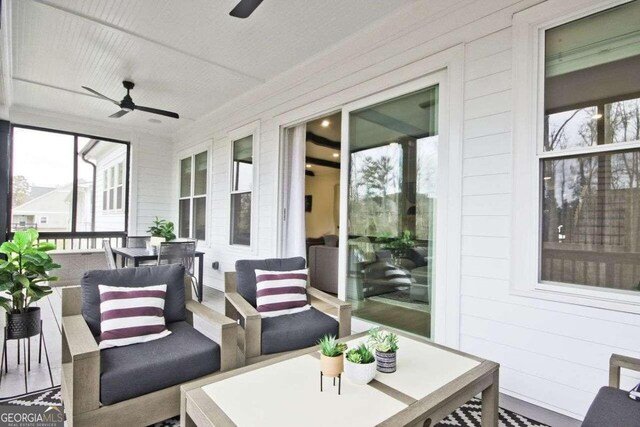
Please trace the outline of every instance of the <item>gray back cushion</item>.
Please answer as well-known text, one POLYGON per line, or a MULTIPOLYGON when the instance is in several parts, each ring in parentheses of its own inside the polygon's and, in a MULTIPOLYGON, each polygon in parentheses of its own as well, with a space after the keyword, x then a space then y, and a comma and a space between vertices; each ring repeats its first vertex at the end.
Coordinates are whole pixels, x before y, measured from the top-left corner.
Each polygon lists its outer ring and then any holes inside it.
POLYGON ((282 271, 287 271, 306 268, 306 260, 302 257, 293 257, 295 258, 252 260, 239 260, 235 263, 237 282, 237 292, 253 306, 256 307, 256 279, 255 270, 282 271))
POLYGON ((185 270, 181 263, 161 266, 130 268, 125 268, 114 270, 96 270, 85 272, 81 281, 82 305, 82 314, 92 333, 97 337, 100 333, 100 297, 98 285, 129 287, 139 287, 166 284, 167 289, 164 312, 166 323, 186 320, 184 282, 185 270))

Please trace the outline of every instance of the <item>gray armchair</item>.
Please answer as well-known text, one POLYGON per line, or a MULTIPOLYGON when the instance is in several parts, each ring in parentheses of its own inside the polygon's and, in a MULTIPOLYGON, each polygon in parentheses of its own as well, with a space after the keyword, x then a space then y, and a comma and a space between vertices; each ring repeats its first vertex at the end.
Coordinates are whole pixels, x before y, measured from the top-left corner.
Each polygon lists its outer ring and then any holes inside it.
POLYGON ((625 390, 620 390, 620 374, 621 368, 629 369, 640 372, 640 359, 631 358, 631 357, 613 354, 610 359, 609 386, 601 388, 591 405, 582 424, 583 427, 599 427, 603 426, 618 427, 638 425, 640 418, 640 402, 632 400, 629 396, 629 392, 625 390))
POLYGON ((164 266, 92 271, 86 272, 80 285, 62 289, 62 391, 67 413, 67 424, 71 426, 149 425, 180 414, 180 385, 187 382, 208 377, 236 367, 237 323, 191 299, 191 281, 185 280, 185 270, 181 264, 164 266), (166 337, 145 343, 99 350, 97 340, 100 333, 99 284, 135 287, 168 284, 164 312, 167 328, 173 332, 166 337), (217 341, 210 340, 193 327, 194 315, 205 322, 217 341))
POLYGON ((325 333, 342 337, 351 335, 351 305, 312 287, 306 288, 311 300, 312 305, 327 306, 337 315, 337 320, 315 307, 303 312, 275 317, 262 318, 256 308, 256 281, 255 270, 285 271, 305 268, 305 258, 299 257, 286 259, 242 260, 236 262, 236 272, 225 273, 225 313, 228 317, 239 320, 241 328, 239 334, 239 346, 245 362, 249 364, 271 357, 277 354, 316 345, 317 342, 325 333))

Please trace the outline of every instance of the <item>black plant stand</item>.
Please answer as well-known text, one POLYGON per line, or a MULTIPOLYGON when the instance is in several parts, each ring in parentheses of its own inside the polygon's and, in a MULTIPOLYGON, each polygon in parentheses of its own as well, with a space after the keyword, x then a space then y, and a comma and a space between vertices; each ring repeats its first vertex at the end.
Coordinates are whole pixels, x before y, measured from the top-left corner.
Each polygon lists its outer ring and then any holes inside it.
MULTIPOLYGON (((339 374, 337 375, 338 381, 338 395, 342 394, 341 393, 341 374, 339 374)), ((320 390, 322 393, 323 389, 323 373, 324 372, 320 371, 320 390)), ((336 382, 336 377, 333 377, 333 385, 335 388, 336 382)))
POLYGON ((21 362, 20 352, 20 345, 22 342, 24 363, 24 371, 25 393, 28 393, 28 372, 30 372, 31 364, 31 338, 34 336, 39 335, 38 363, 42 363, 42 350, 44 346, 44 351, 49 375, 52 388, 54 385, 51 368, 42 327, 42 320, 40 320, 40 331, 39 333, 29 337, 13 338, 8 338, 8 330, 6 326, 4 328, 4 337, 3 341, 2 354, 0 358, 0 383, 2 378, 3 372, 8 374, 8 359, 7 342, 10 340, 17 340, 17 361, 19 366, 21 362))

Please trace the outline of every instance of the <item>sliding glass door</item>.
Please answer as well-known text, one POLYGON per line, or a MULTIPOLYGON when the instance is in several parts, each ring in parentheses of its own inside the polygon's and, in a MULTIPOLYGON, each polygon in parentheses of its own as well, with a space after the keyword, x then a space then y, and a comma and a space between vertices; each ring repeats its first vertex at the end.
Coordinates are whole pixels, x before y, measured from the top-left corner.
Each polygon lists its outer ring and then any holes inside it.
POLYGON ((342 233, 342 240, 346 235, 346 266, 343 270, 346 276, 346 297, 353 304, 354 316, 368 322, 390 326, 426 337, 432 338, 433 287, 435 283, 435 241, 439 139, 438 135, 439 105, 439 85, 434 85, 427 88, 382 102, 345 112, 349 122, 342 129, 348 136, 348 151, 342 153, 349 159, 348 182, 346 233, 342 233))

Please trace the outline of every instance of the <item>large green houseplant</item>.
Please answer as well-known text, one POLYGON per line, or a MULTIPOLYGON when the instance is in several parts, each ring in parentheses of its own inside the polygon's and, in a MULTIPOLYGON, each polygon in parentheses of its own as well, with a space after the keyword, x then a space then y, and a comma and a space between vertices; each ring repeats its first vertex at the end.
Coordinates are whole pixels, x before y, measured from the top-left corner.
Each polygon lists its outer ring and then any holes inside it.
POLYGON ((39 243, 37 230, 30 229, 23 231, 17 231, 11 241, 4 242, 0 247, 0 252, 6 259, 0 260, 0 305, 7 313, 7 339, 24 338, 40 334, 40 308, 32 305, 52 292, 47 282, 56 281, 57 277, 48 275, 50 271, 61 267, 51 259, 47 252, 55 249, 55 245, 47 242, 39 243))

